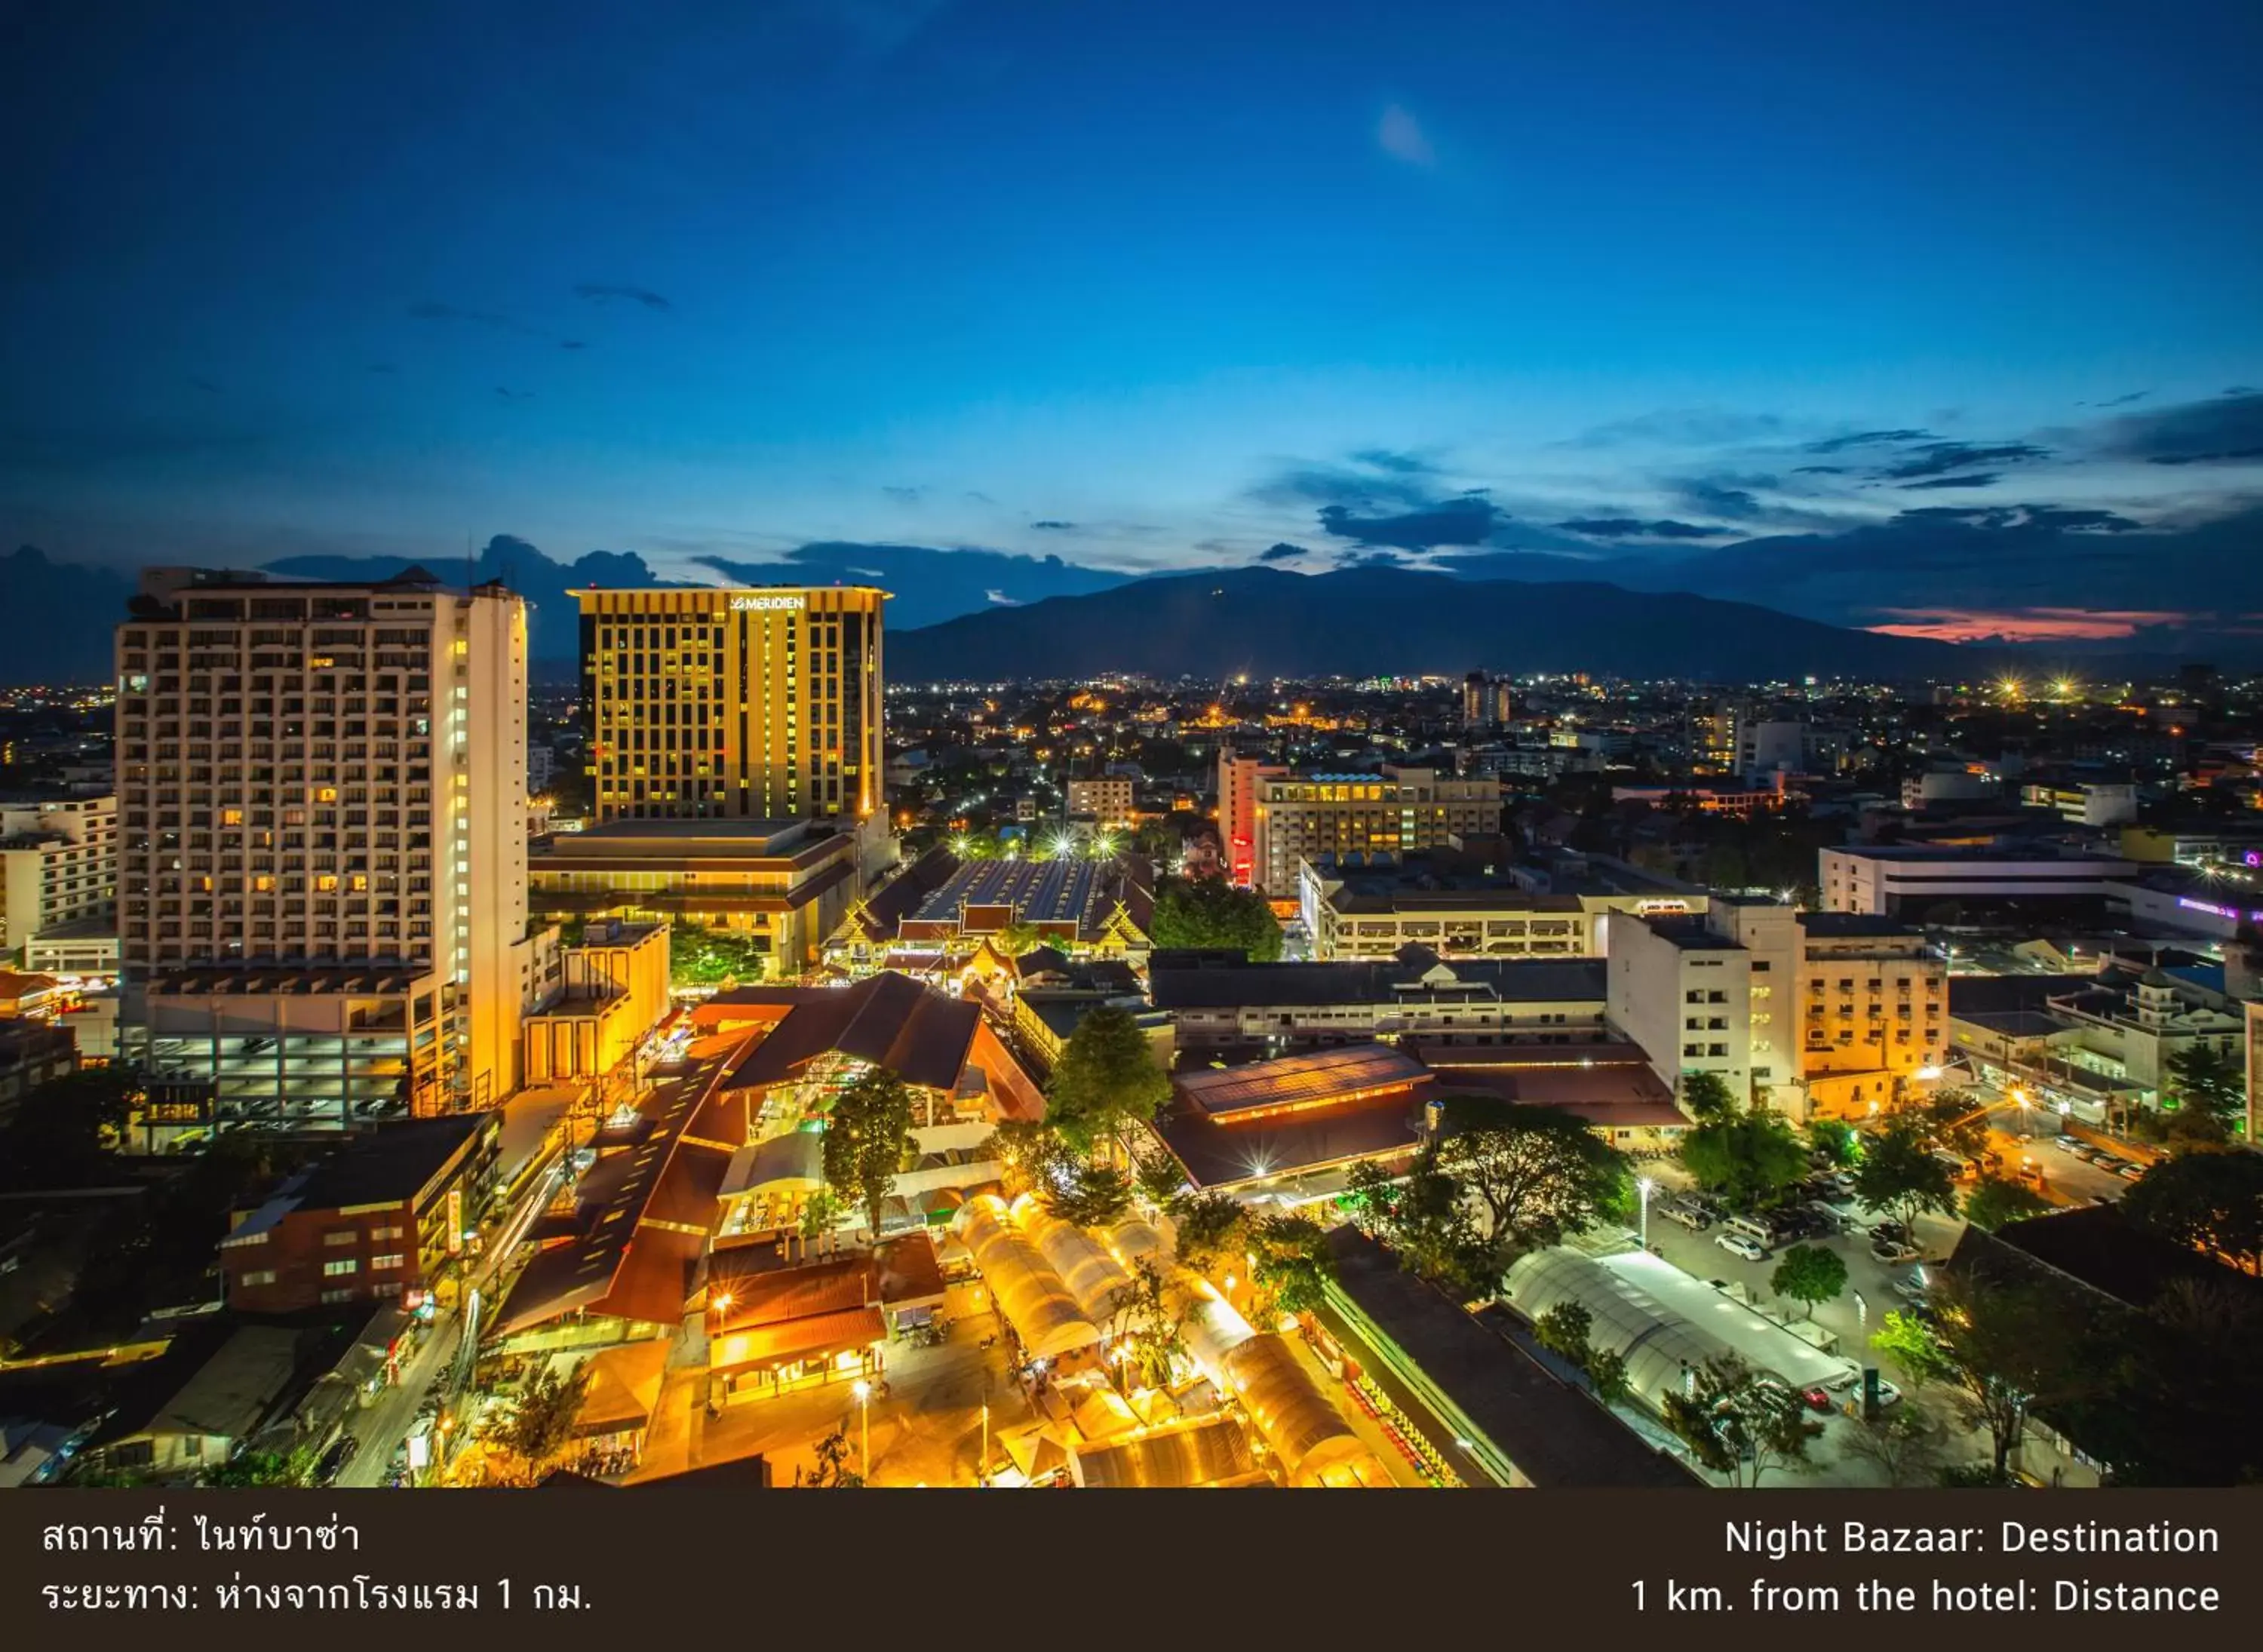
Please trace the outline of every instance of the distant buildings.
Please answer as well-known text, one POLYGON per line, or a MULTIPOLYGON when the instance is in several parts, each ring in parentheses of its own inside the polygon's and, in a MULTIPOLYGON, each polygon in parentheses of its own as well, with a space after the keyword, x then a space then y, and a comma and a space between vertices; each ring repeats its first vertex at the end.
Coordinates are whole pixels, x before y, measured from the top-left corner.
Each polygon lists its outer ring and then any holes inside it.
POLYGON ((1233 880, 1280 899, 1296 898, 1299 862, 1353 855, 1403 854, 1445 844, 1453 837, 1500 831, 1501 807, 1499 780, 1442 778, 1433 770, 1385 767, 1378 773, 1298 774, 1239 757, 1228 747, 1220 750, 1219 822, 1233 880))
POLYGON ((1491 677, 1481 671, 1471 671, 1463 684, 1462 720, 1464 728, 1473 731, 1500 730, 1507 728, 1515 721, 1514 684, 1509 678, 1491 677))
POLYGON ((217 1118, 260 1117, 296 1127, 332 1127, 404 1105, 421 1114, 494 1103, 516 1085, 520 1015, 543 987, 526 922, 526 612, 521 598, 494 583, 459 595, 416 568, 379 583, 282 583, 251 575, 153 568, 117 636, 122 1056, 166 1077, 209 1083, 217 1118))
POLYGON ((38 967, 25 949, 54 931, 113 931, 118 895, 119 819, 116 796, 0 801, 0 955, 12 954, 27 967, 38 967))
POLYGON ((882 608, 887 594, 871 587, 587 591, 581 593, 584 712, 597 820, 698 817, 764 820, 837 817, 854 822, 885 812, 882 608))
POLYGON ((1821 905, 1826 911, 1916 918, 1941 902, 1992 903, 2013 900, 2029 902, 2105 902, 2114 892, 2115 883, 2136 870, 2133 864, 2117 856, 2055 851, 2050 845, 2004 850, 1895 845, 1826 847, 1818 853, 1821 905))
POLYGON ((1128 830, 1136 822, 1133 797, 1134 783, 1129 777, 1105 777, 1095 779, 1072 779, 1066 783, 1066 811, 1071 821, 1088 821, 1103 831, 1128 830))
POLYGON ((1473 836, 1457 847, 1441 846, 1405 857, 1385 854, 1299 862, 1297 880, 1302 915, 1316 959, 1388 958, 1410 944, 1447 958, 1601 956, 1612 915, 1703 912, 1709 897, 1691 886, 1644 873, 1622 863, 1593 857, 1566 857, 1550 866, 1505 865, 1506 842, 1473 836))

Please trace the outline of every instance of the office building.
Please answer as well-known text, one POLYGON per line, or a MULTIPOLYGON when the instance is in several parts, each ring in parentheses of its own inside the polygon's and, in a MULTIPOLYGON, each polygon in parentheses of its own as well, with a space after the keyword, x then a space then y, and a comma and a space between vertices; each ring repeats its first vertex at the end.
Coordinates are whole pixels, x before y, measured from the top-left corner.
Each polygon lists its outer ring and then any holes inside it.
MULTIPOLYGON (((1753 1095, 1752 1003, 1754 957, 1733 939, 1712 930, 1703 917, 1656 917, 1613 926, 1608 963, 1608 1016, 1613 1025, 1648 1052, 1654 1072, 1679 1095, 1687 1075, 1707 1072, 1720 1079, 1740 1103, 1753 1095)), ((1779 1064, 1771 1061, 1768 1081, 1775 1079, 1779 1064)))
POLYGON ((117 634, 121 1057, 171 1081, 209 1085, 210 1121, 251 1118, 303 1129, 405 1109, 425 1114, 494 1104, 517 1084, 520 1014, 546 990, 541 938, 526 933, 526 614, 522 599, 496 583, 456 594, 420 568, 375 583, 285 583, 250 574, 153 568, 117 634))
POLYGON ((1286 767, 1237 753, 1229 742, 1219 749, 1218 821, 1227 880, 1237 887, 1250 888, 1259 880, 1256 844, 1259 784, 1288 773, 1286 767))
MULTIPOLYGON (((1297 899, 1300 862, 1356 855, 1401 855, 1446 844, 1455 838, 1500 832, 1502 798, 1499 780, 1444 778, 1433 770, 1385 767, 1378 773, 1295 774, 1285 771, 1251 771, 1246 778, 1251 792, 1249 882, 1276 899, 1297 899)), ((1222 765, 1222 824, 1229 832, 1229 848, 1240 881, 1240 822, 1228 822, 1223 800, 1231 765, 1222 765)))
POLYGON ((598 820, 702 817, 770 821, 831 816, 858 822, 884 811, 882 607, 887 594, 872 587, 584 591, 580 595, 587 758, 598 820))
POLYGON ((29 967, 25 949, 41 936, 60 929, 75 935, 109 931, 114 924, 117 900, 118 801, 115 796, 0 801, 0 955, 14 954, 29 967))
POLYGON ((2080 902, 2103 902, 2115 895, 2117 882, 2136 869, 2117 856, 2054 851, 2050 846, 1974 849, 1908 845, 1825 847, 1818 851, 1818 882, 1824 911, 1923 918, 1930 909, 1949 903, 1985 909, 2016 902, 2035 912, 2080 902))
POLYGON ((1128 830, 1135 822, 1132 780, 1127 777, 1108 777, 1067 781, 1066 788, 1066 814, 1072 821, 1088 821, 1103 831, 1128 830))

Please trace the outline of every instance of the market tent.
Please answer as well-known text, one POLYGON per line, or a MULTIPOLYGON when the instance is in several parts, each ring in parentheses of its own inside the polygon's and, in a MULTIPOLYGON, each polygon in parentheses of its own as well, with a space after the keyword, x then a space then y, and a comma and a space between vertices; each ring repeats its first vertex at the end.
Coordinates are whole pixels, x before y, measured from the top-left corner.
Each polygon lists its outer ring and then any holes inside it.
POLYGON ((1047 1214, 1035 1198, 1025 1193, 1012 1206, 1010 1215, 1066 1285, 1083 1313, 1097 1323, 1106 1323, 1130 1297, 1134 1286, 1130 1273, 1102 1244, 1079 1227, 1047 1214))
POLYGON ((1102 1333, 1082 1313, 1074 1296, 1034 1245, 1011 1225, 1004 1202, 993 1194, 970 1199, 954 1221, 955 1232, 964 1240, 1001 1311, 1031 1355, 1052 1358, 1098 1344, 1102 1333))
POLYGON ((1095 1447, 1075 1447, 1069 1453, 1069 1467, 1077 1484, 1083 1487, 1196 1487, 1247 1480, 1254 1471, 1247 1440, 1240 1427, 1230 1419, 1214 1418, 1200 1424, 1150 1433, 1095 1447))
POLYGON ((1278 1458, 1291 1485, 1315 1485, 1333 1469, 1353 1466, 1372 1454, 1298 1359, 1289 1340, 1278 1335, 1259 1335, 1235 1346, 1225 1356, 1234 1393, 1278 1458))
POLYGON ((1112 1388, 1101 1388, 1094 1389, 1073 1411, 1072 1416, 1079 1432, 1088 1440, 1101 1441, 1139 1426, 1139 1421, 1124 1398, 1112 1388))
POLYGON ((1155 1228, 1144 1220, 1132 1216, 1117 1223, 1110 1231, 1108 1237, 1110 1250, 1128 1272, 1133 1264, 1144 1259, 1160 1266, 1168 1265, 1169 1255, 1162 1237, 1155 1228))

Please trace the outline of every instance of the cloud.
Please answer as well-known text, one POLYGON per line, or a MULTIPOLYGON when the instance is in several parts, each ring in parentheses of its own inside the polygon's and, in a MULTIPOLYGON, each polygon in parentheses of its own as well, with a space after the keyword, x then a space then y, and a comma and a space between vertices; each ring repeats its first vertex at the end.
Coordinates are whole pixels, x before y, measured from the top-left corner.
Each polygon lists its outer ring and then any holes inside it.
POLYGON ((1637 445, 1691 446, 1717 446, 1779 439, 1786 433, 1786 421, 1778 415, 1746 413, 1715 409, 1664 409, 1595 426, 1560 445, 1572 447, 1602 448, 1637 445))
POLYGON ((1350 457, 1356 463, 1376 469, 1403 475, 1438 475, 1437 468, 1428 460, 1413 454, 1385 449, 1368 449, 1354 453, 1350 457))
POLYGON ((1050 531, 1074 531, 1076 526, 1075 523, 1057 519, 1039 519, 1030 524, 1032 529, 1050 531))
POLYGON ((588 347, 583 341, 568 339, 560 341, 560 347, 564 350, 570 351, 580 351, 588 347))
POLYGON ((985 596, 987 602, 993 605, 1009 606, 1023 605, 1019 600, 1006 595, 999 590, 993 588, 986 590, 985 596))
POLYGON ((1732 531, 1706 527, 1669 519, 1646 521, 1628 518, 1570 519, 1556 524, 1558 527, 1593 538, 1613 539, 1641 538, 1691 540, 1717 537, 1732 531))
POLYGON ((1023 603, 1106 590, 1124 583, 1124 575, 1068 562, 1059 556, 1009 553, 977 547, 953 548, 858 541, 810 542, 760 560, 707 553, 694 554, 689 560, 739 583, 851 580, 883 584, 892 594, 886 620, 892 630, 928 625, 994 605, 999 596, 1023 603))
POLYGON ((2087 404, 2079 402, 2076 405, 2092 405, 2100 409, 2109 409, 2133 404, 2146 398, 2150 395, 2150 391, 2143 390, 2087 404))
POLYGON ((1849 467, 1828 465, 1811 465, 1795 467, 1794 475, 1837 475, 1847 474, 1849 467))
POLYGON ((1995 484, 2001 479, 1998 473, 1980 473, 1969 475, 1939 477, 1898 484, 1903 490, 1912 490, 1988 487, 1995 484))
POLYGON ((2201 616, 2180 611, 2141 610, 2095 610, 2055 606, 2000 610, 1960 609, 1885 609, 1890 621, 1864 627, 1878 633, 1963 643, 2114 641, 2135 637, 2141 629, 2183 626, 2201 616))
POLYGON ((1427 168, 1435 165, 1435 154, 1428 137, 1412 113, 1394 103, 1383 111, 1375 138, 1385 153, 1407 164, 1427 168))
POLYGON ((1323 533, 1368 547, 1393 547, 1419 551, 1439 546, 1472 546, 1484 544, 1502 518, 1498 508, 1483 496, 1472 494, 1432 502, 1394 515, 1361 516, 1344 504, 1326 505, 1318 512, 1323 533))
POLYGON ((1260 562, 1275 563, 1294 560, 1310 554, 1305 547, 1279 541, 1260 554, 1260 562))
POLYGON ((1258 503, 1277 506, 1338 505, 1368 509, 1391 505, 1414 509, 1429 504, 1438 493, 1435 487, 1421 479, 1401 475, 1379 475, 1334 465, 1317 464, 1293 467, 1278 472, 1249 490, 1248 496, 1258 503))
POLYGON ((673 310, 675 307, 668 298, 654 291, 634 286, 597 283, 582 283, 573 288, 576 296, 603 305, 621 301, 631 302, 648 309, 665 312, 673 310))
POLYGON ((530 391, 519 391, 500 385, 495 388, 495 393, 499 396, 510 401, 531 399, 535 393, 530 391))
MULTIPOLYGON (((965 490, 961 496, 965 502, 986 505, 994 505, 997 502, 991 496, 982 492, 975 490, 965 490)), ((913 489, 914 494, 918 491, 913 489)))
POLYGON ((1924 430, 1897 429, 1862 431, 1805 444, 1804 451, 1811 453, 1830 454, 1861 446, 1928 440, 1933 433, 1924 430))
POLYGON ((2100 455, 2108 458, 2135 459, 2159 466, 2240 462, 2263 457, 2263 392, 2235 388, 2219 397, 2165 407, 2145 412, 2122 416, 2108 423, 2097 447, 2100 455))
POLYGON ((2144 524, 2102 509, 2072 508, 2045 504, 2019 504, 1964 507, 1945 506, 1916 508, 1899 512, 1893 520, 1898 525, 1958 525, 1999 531, 2019 529, 2074 533, 2122 533, 2141 531, 2144 524))
POLYGON ((553 336, 543 330, 532 327, 501 312, 476 309, 428 300, 413 302, 406 307, 406 314, 412 319, 437 322, 460 322, 536 337, 549 337, 553 336))
POLYGON ((2242 385, 2237 385, 2226 388, 2221 394, 2225 396, 2233 397, 2252 395, 2263 393, 2256 387, 2242 385))
POLYGON ((2048 459, 2050 451, 2021 442, 1984 446, 1963 442, 1935 441, 1922 445, 1896 462, 1874 474, 1880 479, 1895 481, 1931 477, 1964 470, 1977 465, 1992 465, 2048 459))
POLYGON ((1773 489, 1779 485, 1776 478, 1769 475, 1731 475, 1714 478, 1687 478, 1667 484, 1672 496, 1693 512, 1746 521, 1764 515, 1767 510, 1753 489, 1773 489))
POLYGON ((922 489, 911 486, 884 486, 879 489, 885 496, 900 504, 916 504, 922 498, 922 489))

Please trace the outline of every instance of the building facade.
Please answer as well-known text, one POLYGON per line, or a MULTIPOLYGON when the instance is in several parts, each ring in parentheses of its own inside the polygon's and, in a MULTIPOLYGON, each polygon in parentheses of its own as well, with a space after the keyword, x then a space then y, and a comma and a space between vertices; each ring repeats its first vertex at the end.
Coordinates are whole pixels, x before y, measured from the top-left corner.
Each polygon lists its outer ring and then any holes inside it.
POLYGON ((459 595, 418 569, 379 583, 290 583, 251 575, 154 568, 117 636, 121 1056, 170 1078, 213 1080, 215 1113, 308 1127, 404 1107, 423 1114, 494 1103, 517 1084, 519 1018, 542 968, 526 924, 526 615, 522 598, 494 583, 459 595))
POLYGON ((580 592, 587 758, 598 820, 698 817, 771 820, 835 816, 859 822, 884 808, 882 607, 887 594, 873 587, 589 591, 580 592))
POLYGON ((1709 927, 1704 917, 1659 917, 1615 924, 1609 938, 1608 1007, 1609 1021, 1648 1053, 1653 1072, 1679 1096, 1686 1076, 1705 1072, 1720 1079, 1740 1103, 1753 1096, 1752 1002, 1754 957, 1749 951, 1709 927))
POLYGON ((1585 877, 1526 879, 1458 867, 1461 858, 1434 856, 1354 864, 1301 859, 1298 869, 1298 900, 1315 960, 1386 959, 1412 944, 1449 959, 1493 957, 1601 957, 1607 950, 1607 934, 1615 914, 1631 917, 1704 911, 1707 895, 1626 870, 1585 877))
POLYGON ((2042 849, 2003 851, 1892 845, 1828 847, 1818 850, 1818 882, 1822 910, 1876 916, 1921 916, 1927 907, 1949 901, 1968 902, 2103 901, 2113 897, 2121 880, 2137 870, 2129 860, 2093 855, 2056 855, 2042 849))
POLYGON ((1135 822, 1132 780, 1126 776, 1068 780, 1066 788, 1066 812, 1071 820, 1090 820, 1103 830, 1128 830, 1135 822))
POLYGON ((1249 888, 1258 881, 1260 872, 1256 846, 1259 785, 1263 781, 1287 774, 1287 768, 1237 753, 1230 743, 1222 744, 1219 751, 1218 818, 1221 849, 1228 880, 1238 887, 1249 888))
POLYGON ((59 929, 90 933, 114 924, 118 889, 118 799, 114 796, 0 802, 0 955, 13 954, 29 966, 24 949, 44 933, 59 929))
POLYGON ((1275 898, 1297 898, 1300 862, 1357 854, 1405 854, 1445 844, 1457 837, 1499 833, 1502 798, 1499 780, 1442 778, 1433 770, 1385 767, 1379 774, 1262 774, 1254 777, 1253 871, 1254 885, 1275 898))

